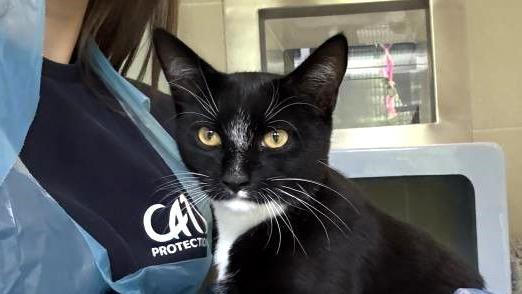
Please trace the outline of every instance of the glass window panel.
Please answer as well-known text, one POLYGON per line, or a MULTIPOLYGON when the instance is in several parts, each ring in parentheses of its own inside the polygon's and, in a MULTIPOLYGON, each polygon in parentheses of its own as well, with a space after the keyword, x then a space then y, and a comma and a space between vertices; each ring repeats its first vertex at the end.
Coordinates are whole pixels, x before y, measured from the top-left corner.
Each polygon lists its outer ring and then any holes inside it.
POLYGON ((349 38, 350 46, 347 73, 341 86, 336 111, 334 115, 334 127, 338 129, 431 123, 436 122, 429 36, 429 18, 427 4, 421 1, 412 6, 394 6, 387 3, 351 4, 295 8, 273 8, 260 11, 262 65, 264 70, 282 74, 290 72, 296 67, 322 42, 335 33, 342 32, 349 38))

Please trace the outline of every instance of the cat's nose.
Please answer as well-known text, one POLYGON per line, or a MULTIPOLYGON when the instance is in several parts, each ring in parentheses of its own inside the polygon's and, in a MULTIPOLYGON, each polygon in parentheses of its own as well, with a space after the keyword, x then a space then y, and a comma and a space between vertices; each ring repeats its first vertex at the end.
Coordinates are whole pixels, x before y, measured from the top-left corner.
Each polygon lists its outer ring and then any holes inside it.
POLYGON ((249 183, 249 178, 246 174, 242 173, 231 173, 226 175, 225 175, 222 180, 225 185, 231 190, 235 193, 236 193, 244 187, 248 185, 249 183))

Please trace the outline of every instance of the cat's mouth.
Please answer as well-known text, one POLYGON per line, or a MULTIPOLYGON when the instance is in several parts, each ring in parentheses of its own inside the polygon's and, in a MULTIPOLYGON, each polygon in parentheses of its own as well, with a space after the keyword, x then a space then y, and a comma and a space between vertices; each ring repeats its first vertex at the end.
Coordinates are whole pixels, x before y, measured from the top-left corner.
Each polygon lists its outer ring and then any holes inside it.
POLYGON ((223 192, 219 193, 214 194, 216 195, 211 195, 211 198, 215 201, 226 201, 239 200, 247 202, 252 202, 254 201, 252 196, 253 192, 246 189, 242 189, 237 191, 233 191, 225 188, 223 192))
POLYGON ((236 198, 224 200, 213 200, 214 207, 215 206, 220 206, 236 212, 246 212, 254 210, 258 208, 259 204, 253 201, 247 199, 243 199, 236 197, 236 198))
POLYGON ((203 187, 209 200, 214 204, 232 211, 241 212, 245 212, 274 203, 268 208, 273 210, 292 201, 284 200, 286 194, 291 196, 286 197, 297 198, 299 195, 295 191, 284 191, 285 186, 275 182, 275 178, 269 178, 263 181, 257 182, 251 182, 240 187, 232 187, 223 182, 220 178, 200 178, 202 187, 203 187), (290 194, 295 194, 295 196, 290 194))
POLYGON ((240 190, 236 193, 237 198, 242 199, 247 199, 249 198, 249 194, 248 191, 244 190, 240 190))
POLYGON ((228 191, 226 191, 220 195, 218 194, 211 197, 213 205, 219 207, 224 208, 232 212, 241 213, 249 212, 259 208, 261 204, 258 199, 254 198, 255 192, 244 189, 239 190, 236 192, 232 191, 229 189, 224 189, 228 191))

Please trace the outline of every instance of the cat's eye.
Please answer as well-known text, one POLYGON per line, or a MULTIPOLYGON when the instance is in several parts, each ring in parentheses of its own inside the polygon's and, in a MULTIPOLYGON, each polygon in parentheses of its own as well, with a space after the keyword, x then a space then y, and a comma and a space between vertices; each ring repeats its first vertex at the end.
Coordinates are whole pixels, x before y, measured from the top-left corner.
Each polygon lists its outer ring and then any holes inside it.
POLYGON ((206 146, 212 147, 216 147, 220 145, 221 145, 221 139, 218 133, 206 127, 203 127, 198 130, 198 134, 197 135, 200 142, 206 146))
POLYGON ((262 145, 269 148, 274 149, 280 148, 284 146, 288 141, 289 137, 288 133, 284 130, 278 129, 279 130, 274 130, 269 132, 265 134, 263 138, 262 145))

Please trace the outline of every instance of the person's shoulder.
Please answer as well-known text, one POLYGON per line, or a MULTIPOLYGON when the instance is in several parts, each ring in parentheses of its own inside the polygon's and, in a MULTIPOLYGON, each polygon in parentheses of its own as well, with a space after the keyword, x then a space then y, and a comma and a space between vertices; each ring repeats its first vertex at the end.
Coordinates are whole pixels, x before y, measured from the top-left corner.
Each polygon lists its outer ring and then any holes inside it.
POLYGON ((162 126, 168 130, 172 128, 172 124, 173 118, 175 114, 175 108, 173 100, 171 96, 145 83, 139 81, 128 79, 128 81, 132 84, 145 95, 150 98, 151 106, 151 113, 158 121, 162 126))

